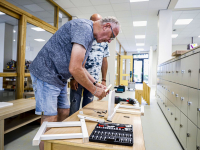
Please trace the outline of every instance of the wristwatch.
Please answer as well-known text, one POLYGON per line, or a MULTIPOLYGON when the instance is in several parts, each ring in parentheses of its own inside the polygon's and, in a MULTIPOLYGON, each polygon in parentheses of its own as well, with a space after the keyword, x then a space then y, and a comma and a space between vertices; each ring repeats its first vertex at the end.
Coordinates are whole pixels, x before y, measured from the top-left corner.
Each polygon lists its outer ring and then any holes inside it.
POLYGON ((96 81, 92 84, 97 85, 95 84, 99 81, 96 81))
POLYGON ((106 79, 103 79, 101 80, 106 82, 106 79))

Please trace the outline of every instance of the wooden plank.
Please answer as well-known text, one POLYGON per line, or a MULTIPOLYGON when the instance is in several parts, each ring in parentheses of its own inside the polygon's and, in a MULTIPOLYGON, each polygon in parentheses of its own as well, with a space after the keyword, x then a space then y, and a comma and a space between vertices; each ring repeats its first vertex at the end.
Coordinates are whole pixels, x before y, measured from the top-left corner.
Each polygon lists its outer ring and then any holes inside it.
POLYGON ((31 76, 30 73, 25 73, 24 76, 26 77, 30 77, 31 76))
POLYGON ((26 118, 18 120, 13 120, 11 125, 11 122, 10 124, 5 126, 5 129, 4 134, 8 133, 25 125, 41 118, 41 116, 39 116, 32 114, 34 115, 27 116, 26 118))
MULTIPOLYGON (((134 128, 133 129, 134 142, 133 146, 126 146, 110 144, 101 143, 93 142, 83 143, 82 139, 77 139, 57 140, 53 140, 47 141, 52 143, 52 150, 60 150, 64 149, 77 150, 81 149, 86 150, 101 150, 99 149, 104 150, 110 149, 115 150, 125 150, 123 149, 130 150, 145 150, 145 147, 143 134, 140 115, 135 115, 127 114, 125 115, 130 117, 125 119, 124 114, 118 113, 116 113, 112 120, 112 123, 132 124, 134 128)), ((85 115, 95 116, 99 114, 95 113, 94 114, 94 110, 104 110, 108 108, 108 102, 106 101, 93 101, 80 110, 81 112, 82 110, 85 115)), ((74 133, 80 133, 82 128, 78 127, 71 127, 69 128, 53 128, 49 130, 45 133, 44 134, 56 134, 63 133, 61 134, 74 133)), ((95 122, 86 121, 86 125, 88 130, 88 134, 90 135, 95 127, 97 123, 95 122)), ((78 110, 77 112, 72 115, 63 121, 78 121, 79 119, 77 116, 79 112, 78 110)), ((105 118, 106 116, 108 114, 105 114, 105 118)))
POLYGON ((52 144, 50 142, 44 141, 44 150, 52 150, 52 144))
POLYGON ((179 56, 185 53, 186 52, 188 51, 186 50, 178 50, 174 52, 173 51, 172 56, 179 56))
POLYGON ((59 18, 59 7, 57 6, 55 6, 54 13, 54 25, 58 30, 59 18))
POLYGON ((4 150, 4 119, 2 120, 0 120, 0 150, 4 150))
POLYGON ((4 72, 6 73, 2 72, 4 73, 0 73, 0 77, 16 77, 17 75, 17 73, 11 72, 4 72))
POLYGON ((26 33, 27 17, 24 15, 22 15, 20 19, 18 33, 19 37, 18 39, 18 43, 17 60, 17 72, 18 76, 17 76, 16 93, 16 98, 18 99, 23 98, 24 88, 24 76, 25 60, 26 43, 26 33))
POLYGON ((13 17, 17 19, 20 19, 20 15, 19 15, 14 12, 9 10, 4 7, 0 6, 0 11, 7 14, 8 15, 13 17))

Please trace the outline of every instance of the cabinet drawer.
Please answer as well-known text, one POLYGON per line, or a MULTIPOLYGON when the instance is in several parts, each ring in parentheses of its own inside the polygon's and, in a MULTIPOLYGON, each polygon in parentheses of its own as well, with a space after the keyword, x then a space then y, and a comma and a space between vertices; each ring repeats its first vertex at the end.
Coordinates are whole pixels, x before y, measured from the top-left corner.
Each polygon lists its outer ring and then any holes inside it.
MULTIPOLYGON (((197 111, 198 120, 197 118, 198 121, 198 126, 200 129, 200 99, 199 101, 199 105, 197 111)), ((200 98, 200 92, 198 92, 199 94, 199 100, 200 98)))
POLYGON ((189 88, 186 86, 182 86, 181 89, 180 104, 181 110, 187 117, 187 112, 188 112, 187 108, 188 104, 187 105, 188 99, 189 88))
POLYGON ((187 141, 186 143, 187 140, 187 136, 186 138, 187 132, 187 122, 188 120, 186 116, 182 113, 181 112, 181 116, 180 131, 180 141, 181 143, 185 150, 187 146, 187 141))
POLYGON ((189 74, 187 75, 188 77, 188 86, 196 88, 198 88, 198 83, 200 82, 197 82, 199 77, 198 78, 199 74, 199 53, 192 55, 187 58, 187 67, 186 74, 189 74))
POLYGON ((197 124, 197 113, 198 115, 197 109, 199 104, 199 100, 198 96, 199 94, 199 90, 191 88, 189 88, 189 94, 188 103, 187 101, 188 107, 187 106, 188 110, 188 117, 196 126, 197 124))
POLYGON ((176 108, 171 102, 170 107, 170 115, 169 113, 170 124, 174 131, 175 129, 175 108, 176 108))
POLYGON ((197 144, 197 133, 198 129, 197 131, 197 126, 196 126, 189 120, 188 121, 187 137, 187 149, 190 150, 196 150, 197 144))
POLYGON ((174 99, 174 105, 178 107, 180 110, 180 101, 181 89, 183 85, 175 84, 175 88, 174 92, 175 90, 174 99))
POLYGON ((177 83, 181 83, 181 60, 177 60, 175 63, 175 68, 176 66, 175 71, 175 75, 174 73, 175 79, 176 84, 177 83))
POLYGON ((175 117, 174 118, 175 122, 175 126, 174 130, 177 137, 180 138, 179 133, 180 135, 180 117, 181 119, 180 115, 181 113, 179 109, 177 108, 175 108, 175 117))
POLYGON ((200 130, 199 128, 198 130, 197 143, 197 148, 199 148, 199 149, 196 150, 200 150, 200 130))
POLYGON ((188 60, 189 62, 188 57, 184 57, 186 58, 181 59, 181 73, 180 71, 181 77, 181 84, 188 86, 188 81, 189 77, 187 72, 187 68, 188 62, 188 60))

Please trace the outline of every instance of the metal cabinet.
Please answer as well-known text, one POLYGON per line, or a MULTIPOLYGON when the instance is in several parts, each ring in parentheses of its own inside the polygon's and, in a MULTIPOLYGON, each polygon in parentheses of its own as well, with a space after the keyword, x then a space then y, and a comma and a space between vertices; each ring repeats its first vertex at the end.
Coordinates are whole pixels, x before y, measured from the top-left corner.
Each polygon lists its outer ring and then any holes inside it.
POLYGON ((195 88, 198 88, 198 84, 200 83, 197 82, 199 77, 199 56, 200 54, 198 53, 193 55, 192 55, 188 57, 187 58, 187 67, 186 74, 189 74, 187 75, 188 79, 187 79, 188 81, 188 86, 195 88))
POLYGON ((187 132, 187 122, 188 120, 186 116, 182 113, 181 112, 181 116, 180 131, 180 136, 179 134, 180 138, 180 141, 182 145, 184 148, 185 150, 187 146, 187 141, 186 143, 187 139, 187 136, 186 138, 187 132))
POLYGON ((176 105, 180 110, 180 103, 181 105, 180 101, 181 89, 182 85, 176 84, 174 85, 175 89, 174 91, 175 93, 174 97, 175 95, 174 100, 174 105, 176 105))
POLYGON ((188 126, 187 131, 187 150, 196 150, 197 148, 197 135, 198 129, 197 131, 197 126, 195 126, 189 119, 188 121, 188 125, 187 128, 188 126))
POLYGON ((174 73, 175 78, 175 82, 180 84, 181 82, 181 60, 177 60, 176 62, 175 60, 175 68, 176 66, 175 71, 175 75, 174 73))
POLYGON ((197 150, 200 150, 200 129, 198 129, 197 142, 197 150))
POLYGON ((188 107, 187 106, 188 110, 188 117, 196 126, 197 124, 197 113, 198 115, 197 109, 199 104, 199 100, 198 96, 199 94, 199 90, 191 88, 189 88, 189 94, 188 103, 187 101, 188 107))
POLYGON ((171 102, 170 107, 170 112, 169 116, 170 124, 173 130, 175 129, 175 110, 176 108, 171 102))
POLYGON ((176 62, 172 62, 171 65, 171 80, 169 81, 176 82, 176 75, 175 77, 176 73, 176 62))
MULTIPOLYGON (((199 105, 197 111, 197 116, 198 118, 197 117, 198 122, 198 126, 200 129, 200 99, 199 101, 199 105)), ((199 100, 200 98, 200 92, 198 92, 199 94, 199 100)))
POLYGON ((184 57, 186 58, 181 59, 181 73, 180 71, 181 75, 181 79, 180 84, 182 84, 188 86, 188 78, 187 69, 188 61, 188 57, 184 57))
POLYGON ((188 104, 188 100, 189 88, 186 86, 182 86, 181 88, 180 103, 180 107, 182 112, 187 116, 187 112, 188 112, 187 108, 188 104))
POLYGON ((175 119, 174 123, 175 121, 174 129, 175 133, 178 138, 180 138, 179 133, 180 135, 180 123, 181 115, 180 117, 181 113, 180 111, 176 106, 175 108, 175 114, 174 121, 175 119))

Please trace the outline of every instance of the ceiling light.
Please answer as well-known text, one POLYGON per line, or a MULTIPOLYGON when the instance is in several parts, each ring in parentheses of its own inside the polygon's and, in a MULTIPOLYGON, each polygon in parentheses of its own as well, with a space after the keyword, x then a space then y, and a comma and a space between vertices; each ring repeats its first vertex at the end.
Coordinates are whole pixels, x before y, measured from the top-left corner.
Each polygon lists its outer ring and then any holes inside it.
POLYGON ((13 30, 14 33, 17 31, 13 30))
POLYGON ((198 37, 200 38, 200 34, 198 37))
POLYGON ((59 18, 63 19, 62 18, 62 13, 59 12, 59 18))
POLYGON ((145 49, 137 49, 137 51, 141 51, 145 49))
POLYGON ((13 41, 15 41, 14 39, 13 41))
POLYGON ((140 51, 136 51, 139 53, 140 53, 140 51))
POLYGON ((133 26, 146 26, 147 25, 147 21, 134 21, 133 24, 133 26))
POLYGON ((185 25, 190 23, 193 19, 178 19, 175 23, 175 25, 185 25))
POLYGON ((144 46, 144 43, 136 43, 136 46, 144 46))
POLYGON ((173 35, 170 37, 175 38, 179 35, 177 34, 171 34, 173 35))
POLYGON ((148 1, 150 0, 130 0, 130 2, 139 2, 148 1))
POLYGON ((41 42, 45 41, 46 40, 40 39, 35 39, 33 40, 41 42))
POLYGON ((144 39, 145 37, 145 35, 135 35, 135 38, 138 39, 144 39))
POLYGON ((32 29, 38 31, 46 31, 43 29, 38 27, 34 27, 30 29, 32 29))

